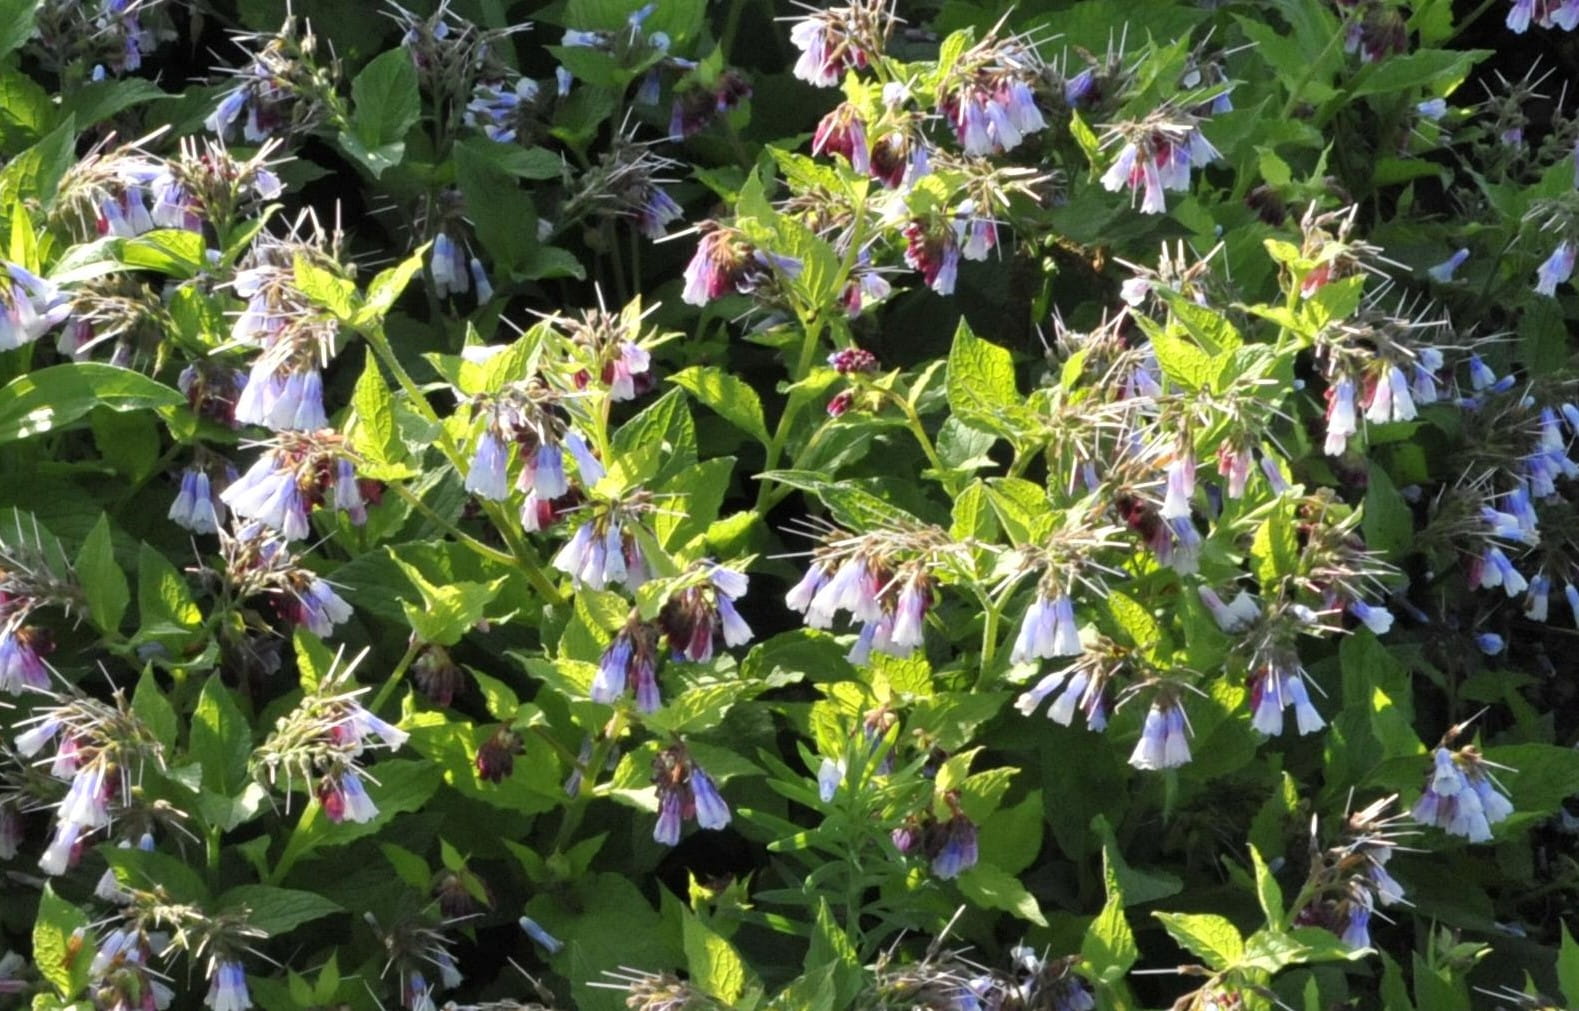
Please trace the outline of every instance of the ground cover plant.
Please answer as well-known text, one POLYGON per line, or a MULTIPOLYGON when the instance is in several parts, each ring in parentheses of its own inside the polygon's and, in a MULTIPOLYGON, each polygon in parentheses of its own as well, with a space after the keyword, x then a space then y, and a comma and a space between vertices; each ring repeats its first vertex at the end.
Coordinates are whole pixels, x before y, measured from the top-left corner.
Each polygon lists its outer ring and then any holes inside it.
POLYGON ((392 3, 0 0, 0 1008, 781 1009, 1535 1009, 1579 1006, 1579 750, 1578 370, 1570 337, 1579 233, 1579 118, 1568 82, 1579 3, 1359 0, 791 5, 734 0, 392 3))

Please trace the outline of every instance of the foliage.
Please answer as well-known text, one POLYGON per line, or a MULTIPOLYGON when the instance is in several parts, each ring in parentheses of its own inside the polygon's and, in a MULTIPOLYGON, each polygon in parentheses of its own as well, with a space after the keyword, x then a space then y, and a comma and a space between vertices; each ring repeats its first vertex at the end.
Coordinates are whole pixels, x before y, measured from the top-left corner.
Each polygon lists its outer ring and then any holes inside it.
POLYGON ((1131 6, 1100 0, 797 7, 690 0, 386 5, 25 0, 0 4, 0 469, 0 1007, 775 1009, 1552 1008, 1579 1003, 1576 712, 1563 625, 1579 619, 1575 370, 1568 335, 1579 225, 1579 116, 1519 47, 1579 23, 1569 4, 1513 2, 1502 19, 1435 0, 1247 0, 1131 6))

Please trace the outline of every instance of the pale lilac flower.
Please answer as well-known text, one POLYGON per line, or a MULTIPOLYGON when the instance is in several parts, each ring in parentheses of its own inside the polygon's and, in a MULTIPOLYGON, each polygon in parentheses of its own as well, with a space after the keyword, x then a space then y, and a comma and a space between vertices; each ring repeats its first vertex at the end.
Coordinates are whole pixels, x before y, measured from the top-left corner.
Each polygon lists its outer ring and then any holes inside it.
POLYGON ((481 498, 493 501, 503 501, 509 497, 507 466, 509 449, 507 445, 492 429, 485 429, 478 439, 477 446, 466 477, 465 490, 481 498))
POLYGON ((1576 256, 1579 249, 1573 241, 1564 239, 1554 250, 1538 270, 1538 280, 1534 289, 1537 294, 1555 297, 1557 285, 1568 281, 1574 271, 1576 256))
POLYGON ((1445 261, 1428 269, 1427 274, 1434 281, 1441 284, 1449 283, 1453 278, 1456 271, 1470 256, 1470 251, 1466 248, 1460 248, 1445 261))
POLYGON ((1160 700, 1152 705, 1145 718, 1141 736, 1129 759, 1130 765, 1143 770, 1154 770, 1176 768, 1191 761, 1191 756, 1188 741, 1187 724, 1182 707, 1174 700, 1160 700))
POLYGON ((248 989, 244 968, 240 963, 232 960, 216 960, 209 989, 203 1002, 214 1011, 248 1011, 253 1005, 248 989))

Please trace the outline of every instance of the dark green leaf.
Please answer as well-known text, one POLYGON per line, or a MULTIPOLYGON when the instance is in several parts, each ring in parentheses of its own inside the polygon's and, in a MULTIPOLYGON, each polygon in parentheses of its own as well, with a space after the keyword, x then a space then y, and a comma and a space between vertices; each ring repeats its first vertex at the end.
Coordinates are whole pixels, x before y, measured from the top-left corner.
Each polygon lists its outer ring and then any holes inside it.
POLYGON ((57 365, 17 377, 0 389, 0 443, 23 439, 72 424, 97 406, 116 411, 128 411, 185 404, 185 397, 180 392, 132 370, 95 362, 82 362, 57 365))

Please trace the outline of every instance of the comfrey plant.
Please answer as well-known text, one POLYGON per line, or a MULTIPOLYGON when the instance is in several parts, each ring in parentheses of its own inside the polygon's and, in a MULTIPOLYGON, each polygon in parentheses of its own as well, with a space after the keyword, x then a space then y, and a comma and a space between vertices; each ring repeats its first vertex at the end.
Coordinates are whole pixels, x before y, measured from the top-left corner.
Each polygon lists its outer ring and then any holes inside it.
POLYGON ((1566 862, 1579 764, 1564 641, 1579 618, 1579 382, 1569 337, 1579 220, 1571 66, 1504 66, 1543 32, 1579 24, 1567 3, 1405 7, 1381 0, 1118 6, 1033 0, 1003 12, 976 5, 643 3, 332 5, 110 1, 14 3, 0 47, 0 237, 0 1008, 210 1008, 1085 1011, 1101 1008, 1562 1007, 1578 999, 1579 954, 1559 919, 1578 889, 1566 862))

